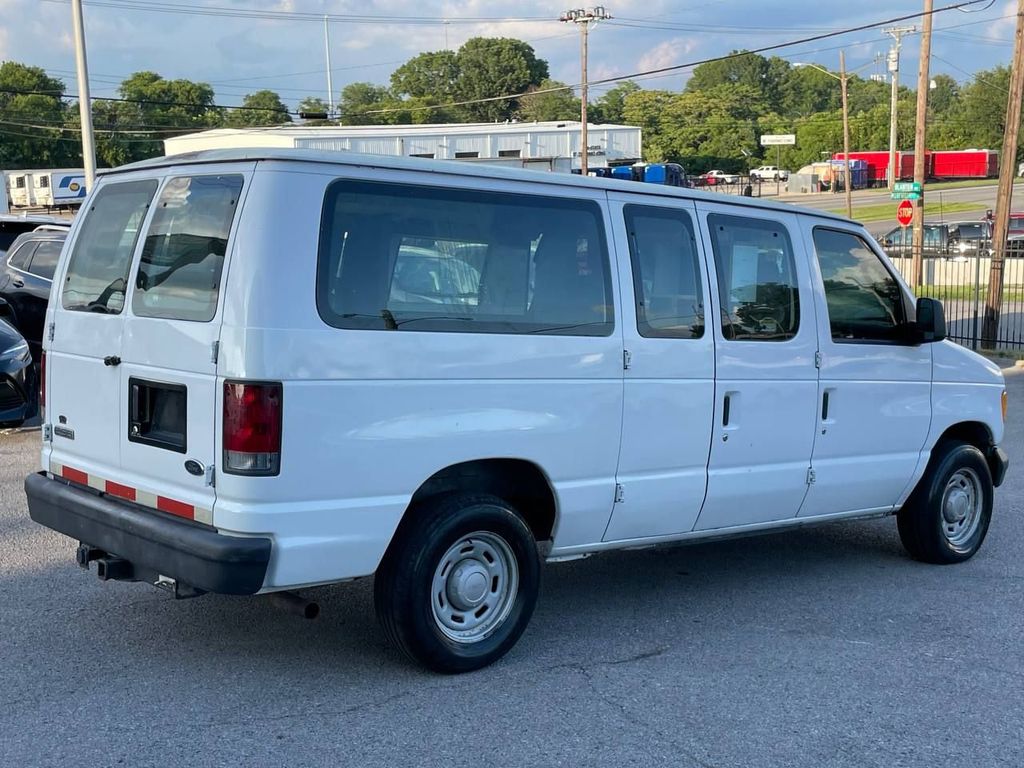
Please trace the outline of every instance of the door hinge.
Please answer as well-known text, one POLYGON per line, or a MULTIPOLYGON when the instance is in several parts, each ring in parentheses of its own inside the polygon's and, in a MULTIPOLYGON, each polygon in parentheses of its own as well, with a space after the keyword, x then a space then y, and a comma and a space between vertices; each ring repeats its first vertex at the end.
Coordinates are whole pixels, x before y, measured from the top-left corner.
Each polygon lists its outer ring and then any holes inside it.
POLYGON ((631 351, 623 349, 623 370, 629 370, 631 366, 631 351))
POLYGON ((215 487, 215 465, 208 465, 205 470, 205 482, 206 486, 211 487, 215 487))
POLYGON ((814 468, 808 468, 806 482, 809 485, 815 483, 816 479, 816 474, 814 468))
POLYGON ((816 351, 814 357, 814 363, 816 368, 820 369, 822 364, 822 355, 820 351, 816 351))
POLYGON ((219 341, 213 341, 211 344, 211 361, 213 364, 217 364, 219 355, 219 341))
POLYGON ((616 483, 615 488, 614 503, 624 503, 624 488, 622 484, 616 483))
POLYGON ((44 442, 52 442, 52 424, 44 424, 42 428, 42 436, 44 442))
POLYGON ((52 322, 48 324, 47 331, 47 335, 48 341, 53 341, 55 333, 55 324, 56 323, 52 322))

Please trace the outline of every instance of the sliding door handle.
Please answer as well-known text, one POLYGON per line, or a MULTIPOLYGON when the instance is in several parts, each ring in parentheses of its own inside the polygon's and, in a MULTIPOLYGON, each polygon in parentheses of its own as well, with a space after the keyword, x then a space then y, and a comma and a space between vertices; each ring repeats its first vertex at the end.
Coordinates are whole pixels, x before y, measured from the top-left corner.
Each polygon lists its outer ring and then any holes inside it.
POLYGON ((729 427, 731 398, 729 394, 726 394, 724 398, 723 405, 723 427, 729 427))

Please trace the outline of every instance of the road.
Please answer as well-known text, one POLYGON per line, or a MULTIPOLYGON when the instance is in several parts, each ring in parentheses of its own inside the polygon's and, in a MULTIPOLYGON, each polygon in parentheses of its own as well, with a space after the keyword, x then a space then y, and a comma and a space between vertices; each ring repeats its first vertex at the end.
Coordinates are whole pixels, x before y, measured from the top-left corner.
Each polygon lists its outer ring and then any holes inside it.
POLYGON ((616 553, 547 568, 539 608, 523 640, 505 659, 489 669, 462 677, 440 677, 413 668, 386 646, 373 620, 369 580, 317 590, 324 614, 312 623, 276 611, 262 599, 208 596, 178 603, 147 585, 105 584, 73 565, 74 543, 30 523, 25 508, 21 479, 36 466, 38 432, 0 436, 0 665, 5 702, 0 712, 0 764, 24 768, 68 764, 95 766, 579 766, 768 767, 1021 766, 1024 762, 1024 649, 1021 637, 1024 573, 1024 373, 1007 377, 1011 400, 1006 447, 1014 464, 997 500, 988 540, 978 556, 963 566, 929 567, 904 557, 892 519, 834 525, 787 534, 671 549, 616 553))

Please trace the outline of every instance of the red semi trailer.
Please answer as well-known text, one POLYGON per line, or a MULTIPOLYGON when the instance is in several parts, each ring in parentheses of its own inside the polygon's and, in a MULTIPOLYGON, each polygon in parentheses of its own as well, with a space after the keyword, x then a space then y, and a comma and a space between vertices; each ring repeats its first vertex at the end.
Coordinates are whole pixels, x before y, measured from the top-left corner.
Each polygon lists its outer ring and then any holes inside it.
MULTIPOLYGON (((999 152, 991 150, 971 150, 926 151, 925 155, 925 178, 930 179, 980 179, 997 177, 999 170, 999 152)), ((850 153, 850 160, 863 160, 867 163, 869 184, 876 186, 886 185, 889 159, 889 151, 861 151, 850 153)), ((896 152, 899 179, 914 179, 914 152, 896 152)), ((844 154, 840 152, 833 155, 833 160, 844 160, 844 154)))

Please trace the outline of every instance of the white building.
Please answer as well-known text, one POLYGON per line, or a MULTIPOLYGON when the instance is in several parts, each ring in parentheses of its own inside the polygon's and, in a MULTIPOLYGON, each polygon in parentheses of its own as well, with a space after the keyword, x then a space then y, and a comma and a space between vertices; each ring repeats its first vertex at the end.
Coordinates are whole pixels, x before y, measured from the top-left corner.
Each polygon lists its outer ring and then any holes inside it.
MULTIPOLYGON (((207 149, 262 147, 304 148, 426 158, 467 160, 566 171, 579 166, 581 139, 579 121, 532 122, 382 126, 327 126, 319 127, 291 126, 243 129, 217 129, 165 139, 165 155, 172 155, 207 149)), ((589 124, 588 129, 588 166, 593 167, 634 163, 641 159, 641 128, 631 126, 589 124)))

